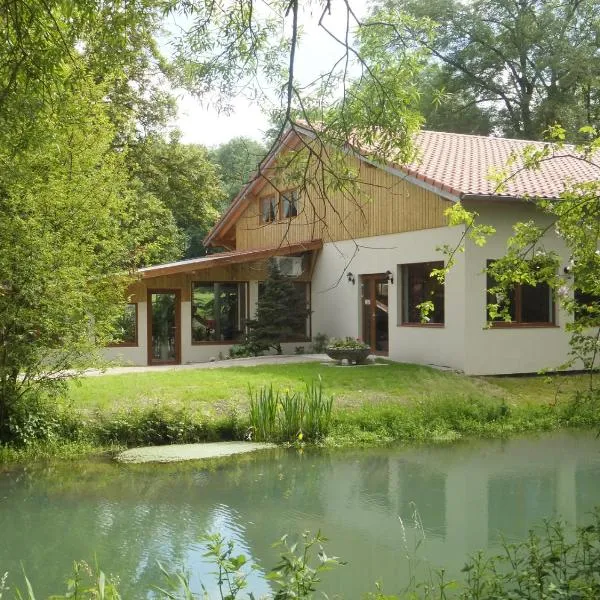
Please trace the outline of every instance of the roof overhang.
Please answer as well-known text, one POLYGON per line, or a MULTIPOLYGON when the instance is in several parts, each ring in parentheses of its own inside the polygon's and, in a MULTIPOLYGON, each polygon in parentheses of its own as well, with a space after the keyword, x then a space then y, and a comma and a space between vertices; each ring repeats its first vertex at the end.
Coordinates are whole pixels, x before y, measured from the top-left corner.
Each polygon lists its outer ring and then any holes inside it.
POLYGON ((283 243, 277 246, 260 249, 244 250, 219 253, 198 258, 165 264, 139 269, 138 273, 142 279, 147 279, 169 275, 191 273, 202 270, 236 264, 247 263, 267 259, 274 256, 283 256, 322 249, 323 243, 321 239, 315 239, 294 243, 283 243))

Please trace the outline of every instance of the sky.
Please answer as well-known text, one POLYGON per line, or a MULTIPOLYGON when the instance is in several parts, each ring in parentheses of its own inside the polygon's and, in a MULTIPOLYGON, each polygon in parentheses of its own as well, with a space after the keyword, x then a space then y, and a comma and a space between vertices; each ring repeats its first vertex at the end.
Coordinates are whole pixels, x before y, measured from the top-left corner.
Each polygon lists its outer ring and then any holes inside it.
MULTIPOLYGON (((268 119, 259 106, 251 104, 247 99, 241 97, 233 100, 234 112, 230 114, 220 114, 213 108, 203 103, 183 90, 179 89, 174 91, 178 101, 178 117, 176 125, 182 132, 182 141, 186 143, 196 143, 208 146, 215 146, 226 142, 234 137, 243 136, 262 141, 265 132, 269 127, 268 119)), ((329 70, 342 53, 341 47, 325 32, 318 25, 318 5, 313 13, 305 9, 300 18, 304 32, 297 50, 295 67, 297 77, 300 82, 308 82, 313 80, 320 74, 329 70)), ((327 26, 338 35, 345 29, 344 11, 340 5, 336 14, 334 2, 332 12, 326 19, 327 26)), ((352 8, 360 19, 367 11, 366 0, 353 0, 352 8)))

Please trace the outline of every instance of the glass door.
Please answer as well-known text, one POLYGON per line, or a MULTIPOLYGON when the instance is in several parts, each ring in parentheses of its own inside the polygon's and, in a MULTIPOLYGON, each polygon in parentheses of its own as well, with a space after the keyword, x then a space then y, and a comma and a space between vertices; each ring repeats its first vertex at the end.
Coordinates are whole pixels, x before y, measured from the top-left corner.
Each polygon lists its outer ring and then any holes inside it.
POLYGON ((386 275, 381 274, 361 275, 362 332, 365 343, 369 344, 373 353, 387 355, 389 348, 389 325, 388 310, 389 306, 388 295, 388 281, 386 275))
POLYGON ((148 292, 148 342, 149 350, 148 363, 152 365, 169 364, 180 364, 180 306, 178 290, 157 290, 148 292))

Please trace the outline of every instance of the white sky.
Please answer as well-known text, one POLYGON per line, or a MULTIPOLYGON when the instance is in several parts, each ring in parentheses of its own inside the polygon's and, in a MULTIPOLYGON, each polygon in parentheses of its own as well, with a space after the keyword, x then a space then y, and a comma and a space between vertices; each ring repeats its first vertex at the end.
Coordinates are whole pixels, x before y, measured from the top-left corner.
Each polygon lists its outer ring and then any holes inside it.
MULTIPOLYGON (((248 100, 241 97, 234 100, 234 112, 230 114, 219 114, 211 107, 203 106, 201 102, 183 90, 176 90, 179 116, 176 125, 182 132, 182 141, 188 143, 197 143, 209 146, 221 144, 236 136, 245 136, 261 141, 269 126, 269 122, 258 106, 250 104, 248 100)), ((315 6, 314 15, 306 11, 300 16, 304 32, 297 50, 295 67, 297 79, 305 83, 312 81, 319 75, 330 70, 334 63, 342 54, 342 48, 318 26, 319 7, 315 6)), ((333 2, 332 14, 326 18, 327 27, 340 34, 345 30, 345 7, 340 3, 336 12, 336 2, 333 2)), ((367 0, 354 0, 351 6, 359 18, 363 17, 367 10, 367 0)))

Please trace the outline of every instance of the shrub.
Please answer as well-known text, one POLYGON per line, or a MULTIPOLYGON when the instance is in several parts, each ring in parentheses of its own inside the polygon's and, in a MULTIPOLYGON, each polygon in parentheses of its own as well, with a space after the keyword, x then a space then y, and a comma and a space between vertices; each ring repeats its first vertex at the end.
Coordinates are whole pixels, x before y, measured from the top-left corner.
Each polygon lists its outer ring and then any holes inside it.
POLYGON ((314 353, 324 353, 329 341, 329 337, 324 333, 317 333, 313 339, 312 344, 314 353))

